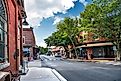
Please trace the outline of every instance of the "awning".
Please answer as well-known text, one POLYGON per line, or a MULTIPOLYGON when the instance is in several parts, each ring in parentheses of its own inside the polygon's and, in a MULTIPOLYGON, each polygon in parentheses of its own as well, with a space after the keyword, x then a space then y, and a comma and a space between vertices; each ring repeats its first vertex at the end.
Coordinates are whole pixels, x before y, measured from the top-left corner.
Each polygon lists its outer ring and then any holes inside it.
POLYGON ((89 44, 84 45, 76 47, 76 48, 87 47, 91 47, 104 46, 112 46, 114 44, 110 42, 105 42, 107 43, 101 43, 89 44))
POLYGON ((53 52, 60 51, 60 47, 56 47, 51 50, 53 52))

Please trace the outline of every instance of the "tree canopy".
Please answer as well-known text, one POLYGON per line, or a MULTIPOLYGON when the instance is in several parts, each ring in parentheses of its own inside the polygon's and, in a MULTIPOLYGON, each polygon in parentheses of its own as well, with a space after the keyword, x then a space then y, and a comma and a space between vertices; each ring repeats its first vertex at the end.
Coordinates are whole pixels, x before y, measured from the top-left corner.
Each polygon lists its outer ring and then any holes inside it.
POLYGON ((108 39, 113 41, 113 43, 117 48, 117 53, 118 51, 117 57, 118 55, 120 59, 121 51, 120 53, 121 49, 121 0, 93 0, 93 3, 87 6, 86 5, 85 11, 80 14, 81 18, 81 22, 82 26, 86 27, 87 28, 91 29, 91 30, 94 34, 95 35, 98 37, 101 37, 108 38, 108 39))
POLYGON ((120 58, 121 52, 121 0, 93 0, 93 2, 85 7, 85 11, 84 11, 80 13, 80 17, 79 19, 75 18, 67 18, 69 17, 64 18, 64 20, 59 22, 57 25, 57 32, 54 32, 51 36, 46 39, 45 38, 45 42, 49 45, 67 45, 72 44, 74 47, 77 42, 76 37, 81 31, 93 32, 92 33, 94 34, 94 38, 104 37, 105 38, 109 40, 112 40, 114 45, 117 47, 117 54, 120 58))

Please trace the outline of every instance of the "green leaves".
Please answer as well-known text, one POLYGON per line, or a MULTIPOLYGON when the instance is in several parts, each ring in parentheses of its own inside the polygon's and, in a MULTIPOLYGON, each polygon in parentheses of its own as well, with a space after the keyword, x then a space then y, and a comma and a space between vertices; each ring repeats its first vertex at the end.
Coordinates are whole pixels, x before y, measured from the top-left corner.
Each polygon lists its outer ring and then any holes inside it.
MULTIPOLYGON (((63 21, 60 21, 57 25, 57 32, 54 32, 51 36, 46 39, 45 38, 45 43, 46 41, 47 45, 53 45, 57 46, 60 45, 64 45, 66 46, 71 44, 72 45, 77 44, 77 38, 75 37, 79 37, 80 32, 81 32, 85 31, 89 33, 91 32, 93 34, 92 38, 95 39, 102 37, 103 38, 114 40, 115 43, 116 41, 117 47, 121 41, 121 0, 93 0, 93 3, 89 5, 86 6, 85 11, 80 13, 80 18, 70 18, 66 17, 63 21)), ((83 42, 85 40, 82 36, 80 39, 80 42, 83 42)))
POLYGON ((72 44, 72 41, 75 43, 78 41, 74 39, 77 39, 75 38, 76 36, 79 32, 78 23, 78 19, 77 18, 71 19, 73 18, 67 18, 69 17, 65 18, 62 22, 61 20, 57 25, 57 31, 52 34, 51 36, 46 39, 45 38, 45 42, 49 45, 53 45, 57 46, 61 45, 66 46, 72 44), (72 40, 70 40, 71 37, 72 40))
MULTIPOLYGON (((79 19, 77 18, 70 18, 66 17, 63 21, 60 21, 57 25, 57 32, 53 33, 52 36, 48 37, 45 41, 48 45, 56 45, 67 44, 67 45, 71 43, 71 42, 68 37, 70 37, 73 41, 75 43, 77 42, 76 37, 77 36, 78 36, 80 32, 84 31, 91 32, 94 34, 94 38, 103 37, 110 39, 121 39, 121 32, 120 34, 121 28, 121 0, 93 0, 93 3, 89 5, 86 6, 85 11, 80 13, 80 17, 79 19)), ((82 39, 79 40, 83 41, 83 37, 82 39)))
MULTIPOLYGON (((79 32, 78 25, 78 19, 76 18, 74 19, 66 17, 63 21, 60 22, 57 26, 58 31, 65 33, 64 34, 64 36, 71 37, 71 39, 74 38, 75 38, 75 37, 78 33, 79 32)), ((75 42, 75 40, 72 41, 75 42)), ((69 42, 68 41, 68 43, 69 43, 69 42)))
POLYGON ((39 45, 40 53, 42 54, 46 54, 48 52, 48 48, 40 47, 39 45))
POLYGON ((117 15, 120 14, 121 14, 120 10, 121 8, 121 0, 119 3, 119 0, 93 0, 93 4, 88 5, 83 13, 81 13, 81 16, 83 20, 82 22, 84 27, 91 28, 93 30, 93 29, 97 31, 93 31, 95 33, 99 36, 103 36, 103 37, 112 39, 116 39, 117 36, 120 31, 120 27, 119 24, 121 21, 121 16, 117 15), (92 22, 91 18, 95 18, 94 19, 92 22))

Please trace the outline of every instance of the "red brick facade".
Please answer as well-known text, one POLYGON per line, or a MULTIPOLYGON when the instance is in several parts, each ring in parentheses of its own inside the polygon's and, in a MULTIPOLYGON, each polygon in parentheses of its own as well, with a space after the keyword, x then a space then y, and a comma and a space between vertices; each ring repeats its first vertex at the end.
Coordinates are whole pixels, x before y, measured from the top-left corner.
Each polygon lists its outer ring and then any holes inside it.
MULTIPOLYGON (((18 74, 19 72, 19 67, 21 63, 20 63, 22 60, 22 47, 23 49, 22 42, 22 19, 26 17, 24 10, 23 1, 24 0, 2 0, 6 13, 7 19, 6 21, 7 25, 6 24, 7 32, 7 39, 6 37, 7 45, 7 49, 4 51, 7 53, 8 57, 8 62, 4 64, 8 64, 8 66, 6 66, 0 69, 2 71, 11 71, 13 75, 14 74, 18 74)), ((1 65, 0 67, 2 67, 1 65)))
POLYGON ((34 49, 36 44, 35 43, 35 38, 33 30, 33 28, 29 27, 31 28, 23 28, 23 46, 23 51, 26 51, 24 49, 26 49, 27 48, 30 55, 29 56, 30 59, 29 60, 33 59, 34 53, 34 49))
POLYGON ((23 28, 23 37, 25 37, 25 40, 22 40, 26 42, 22 44, 24 45, 22 46, 34 46, 35 48, 35 37, 33 32, 33 28, 23 28))

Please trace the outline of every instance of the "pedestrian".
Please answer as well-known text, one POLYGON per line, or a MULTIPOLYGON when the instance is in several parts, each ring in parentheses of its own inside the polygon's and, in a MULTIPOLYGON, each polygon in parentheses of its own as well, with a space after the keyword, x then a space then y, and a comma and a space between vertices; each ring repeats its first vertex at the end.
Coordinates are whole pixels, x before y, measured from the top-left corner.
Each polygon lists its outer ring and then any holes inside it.
POLYGON ((87 51, 85 51, 85 59, 88 60, 87 51))
POLYGON ((82 55, 83 59, 85 59, 85 52, 83 50, 82 55))
POLYGON ((86 60, 88 60, 88 57, 86 53, 85 58, 86 56, 86 60))
POLYGON ((90 54, 92 60, 94 58, 93 54, 90 54))

